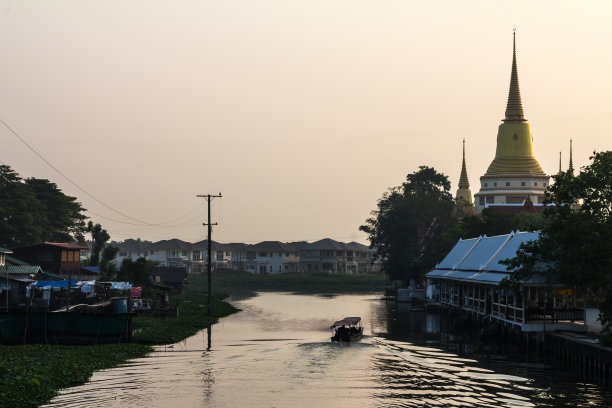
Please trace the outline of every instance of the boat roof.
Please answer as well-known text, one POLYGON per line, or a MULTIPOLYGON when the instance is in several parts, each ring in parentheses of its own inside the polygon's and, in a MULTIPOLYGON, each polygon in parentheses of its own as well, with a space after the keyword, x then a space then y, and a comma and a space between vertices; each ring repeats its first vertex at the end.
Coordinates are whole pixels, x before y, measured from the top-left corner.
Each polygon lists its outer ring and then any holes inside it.
POLYGON ((335 322, 332 326, 332 327, 336 326, 349 325, 353 325, 357 324, 361 321, 361 317, 346 317, 343 319, 335 322))

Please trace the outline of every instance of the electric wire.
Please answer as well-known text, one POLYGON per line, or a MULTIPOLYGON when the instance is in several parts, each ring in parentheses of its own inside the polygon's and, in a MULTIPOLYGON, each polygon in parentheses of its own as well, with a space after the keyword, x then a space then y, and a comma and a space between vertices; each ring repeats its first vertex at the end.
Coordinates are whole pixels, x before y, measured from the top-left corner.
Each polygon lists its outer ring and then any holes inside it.
POLYGON ((185 215, 172 220, 157 224, 153 223, 149 223, 130 216, 106 204, 83 188, 66 175, 56 167, 48 160, 28 143, 10 126, 0 117, 0 122, 20 141, 30 150, 44 162, 72 185, 92 199, 101 205, 114 212, 122 216, 138 223, 139 224, 130 223, 123 221, 116 220, 96 214, 88 210, 85 210, 92 214, 115 222, 124 223, 128 225, 136 225, 158 227, 166 227, 166 225, 191 214, 197 210, 200 206, 185 215))

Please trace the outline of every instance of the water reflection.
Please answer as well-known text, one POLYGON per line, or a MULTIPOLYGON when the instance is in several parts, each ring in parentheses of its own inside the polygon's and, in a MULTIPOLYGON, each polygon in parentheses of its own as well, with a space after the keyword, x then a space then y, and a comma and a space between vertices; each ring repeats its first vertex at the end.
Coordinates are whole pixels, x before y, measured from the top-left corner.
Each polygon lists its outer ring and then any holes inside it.
POLYGON ((48 407, 123 407, 135 404, 151 407, 230 407, 242 405, 252 407, 310 407, 318 405, 329 407, 387 407, 391 406, 422 407, 470 406, 479 407, 549 407, 612 406, 610 391, 600 386, 575 382, 571 374, 554 372, 542 364, 532 364, 476 354, 459 354, 440 347, 440 340, 450 324, 445 313, 428 313, 381 300, 379 295, 337 295, 331 296, 299 295, 273 292, 235 297, 231 301, 243 312, 221 319, 217 325, 171 347, 161 346, 151 355, 115 369, 96 373, 88 384, 63 391, 48 407), (330 343, 329 325, 335 320, 348 315, 361 315, 364 322, 364 339, 353 344, 330 343), (212 330, 215 338, 212 345, 212 330))

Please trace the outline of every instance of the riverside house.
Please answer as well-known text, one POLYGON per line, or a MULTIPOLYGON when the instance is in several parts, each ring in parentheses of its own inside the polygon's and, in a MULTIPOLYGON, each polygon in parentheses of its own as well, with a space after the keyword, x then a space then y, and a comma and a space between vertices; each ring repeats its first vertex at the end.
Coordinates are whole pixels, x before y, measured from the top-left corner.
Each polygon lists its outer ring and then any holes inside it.
POLYGON ((520 284, 516 290, 498 286, 502 280, 512 274, 501 261, 514 257, 521 244, 538 239, 538 232, 516 232, 509 234, 491 237, 483 236, 471 239, 459 240, 447 255, 433 270, 426 274, 428 284, 427 295, 430 302, 437 301, 444 306, 460 310, 487 321, 494 321, 524 332, 536 332, 562 330, 577 331, 586 331, 585 306, 577 306, 577 300, 573 289, 560 286, 550 288, 542 276, 536 275, 520 284))
POLYGON ((76 276, 80 274, 80 251, 88 247, 64 243, 44 242, 44 243, 17 248, 13 250, 13 257, 31 265, 37 265, 41 267, 43 271, 58 275, 62 277, 68 277, 69 275, 76 276))

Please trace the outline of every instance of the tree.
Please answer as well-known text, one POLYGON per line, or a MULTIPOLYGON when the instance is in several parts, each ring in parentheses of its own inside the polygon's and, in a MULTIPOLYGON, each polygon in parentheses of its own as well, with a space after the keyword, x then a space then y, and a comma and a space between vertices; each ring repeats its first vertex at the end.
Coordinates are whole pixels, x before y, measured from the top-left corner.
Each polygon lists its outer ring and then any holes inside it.
POLYGON ((371 247, 377 248, 376 257, 382 259, 384 270, 391 280, 402 280, 406 282, 411 279, 421 279, 432 265, 431 257, 423 257, 422 253, 428 231, 444 229, 448 224, 454 224, 452 213, 454 203, 450 191, 450 182, 446 176, 427 166, 420 166, 419 170, 406 176, 407 181, 400 186, 388 190, 378 202, 378 210, 372 211, 372 215, 360 229, 368 234, 371 247))
POLYGON ((125 258, 118 273, 118 279, 132 282, 134 284, 146 286, 151 284, 151 275, 156 262, 148 261, 142 257, 133 262, 131 258, 125 258))
POLYGON ((111 244, 105 247, 102 252, 102 256, 100 262, 100 267, 101 273, 104 279, 110 280, 116 272, 115 263, 111 262, 119 251, 119 248, 111 244))
POLYGON ((90 220, 87 225, 87 232, 90 232, 92 237, 92 251, 90 259, 90 266, 97 266, 99 262, 100 258, 100 253, 104 248, 106 243, 110 238, 110 236, 106 230, 102 228, 99 223, 95 224, 90 220))
POLYGON ((516 284, 536 273, 544 275, 549 283, 558 283, 574 286, 586 296, 610 301, 604 301, 601 308, 603 328, 612 333, 612 251, 612 151, 596 152, 590 158, 592 162, 575 177, 569 172, 561 173, 553 177, 555 182, 549 188, 545 202, 555 205, 545 212, 546 223, 542 229, 539 240, 522 245, 515 258, 506 262, 510 268, 517 268, 517 272, 513 274, 510 284, 516 284))
POLYGON ((0 164, 0 246, 11 248, 39 243, 44 241, 67 242, 76 240, 81 242, 85 228, 85 216, 81 213, 86 210, 77 202, 76 198, 65 195, 54 183, 44 179, 31 178, 24 180, 9 166, 0 164))

